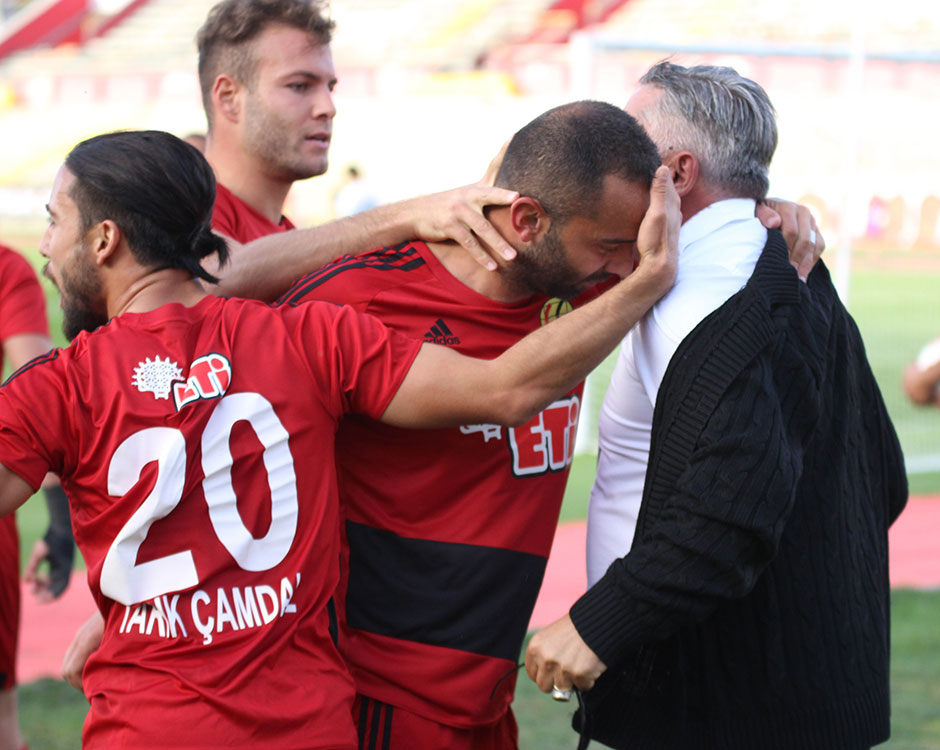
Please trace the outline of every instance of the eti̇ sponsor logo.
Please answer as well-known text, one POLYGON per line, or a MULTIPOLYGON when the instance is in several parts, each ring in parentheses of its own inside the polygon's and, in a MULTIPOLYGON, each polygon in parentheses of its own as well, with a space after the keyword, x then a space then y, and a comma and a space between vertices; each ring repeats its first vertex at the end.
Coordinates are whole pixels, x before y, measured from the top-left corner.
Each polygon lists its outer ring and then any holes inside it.
POLYGON ((476 424, 474 425, 464 425, 460 426, 461 433, 466 435, 478 433, 482 434, 485 442, 489 442, 491 439, 502 440, 502 426, 494 424, 476 424))
MULTIPOLYGON (((572 394, 554 402, 523 426, 506 428, 508 447, 512 457, 512 472, 516 477, 535 476, 564 470, 572 463, 580 409, 580 400, 577 394, 572 394)), ((460 430, 464 435, 481 434, 486 444, 492 439, 502 440, 502 427, 494 424, 461 425, 460 430)))
POLYGON ((513 474, 518 477, 538 475, 561 471, 569 466, 573 458, 580 406, 580 400, 576 393, 554 402, 523 426, 509 429, 509 445, 513 459, 513 474))
POLYGON ((424 342, 450 346, 456 346, 460 344, 460 338, 451 331, 443 319, 439 318, 424 335, 424 342))
POLYGON ((184 405, 197 400, 222 398, 231 383, 232 375, 231 362, 224 356, 217 353, 212 353, 194 360, 190 367, 188 376, 185 381, 181 380, 174 383, 172 387, 174 400, 177 410, 181 409, 184 405))
POLYGON ((572 310, 573 306, 570 302, 556 297, 548 300, 544 303, 540 311, 539 316, 540 325, 546 325, 572 310))

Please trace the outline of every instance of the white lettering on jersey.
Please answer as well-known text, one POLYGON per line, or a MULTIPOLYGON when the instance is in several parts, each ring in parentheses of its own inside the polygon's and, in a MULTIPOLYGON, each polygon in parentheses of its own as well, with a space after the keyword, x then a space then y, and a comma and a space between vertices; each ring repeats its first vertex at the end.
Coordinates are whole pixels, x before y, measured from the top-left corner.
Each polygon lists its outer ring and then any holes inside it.
MULTIPOLYGON (((202 437, 203 489, 213 530, 241 569, 257 572, 271 569, 281 562, 289 552, 296 534, 298 509, 295 471, 288 444, 289 436, 268 401, 261 394, 239 393, 224 396, 212 414, 202 437), (271 524, 265 537, 256 540, 242 522, 231 480, 232 456, 229 443, 233 426, 240 421, 249 422, 264 450, 263 459, 271 496, 271 524)), ((168 593, 195 587, 200 581, 191 550, 185 550, 141 563, 137 563, 138 552, 155 521, 170 514, 182 500, 186 471, 186 441, 181 431, 172 428, 155 427, 142 430, 128 437, 116 450, 109 463, 108 492, 113 496, 124 496, 137 484, 145 466, 157 461, 157 477, 150 493, 117 534, 105 557, 100 576, 101 593, 120 603, 131 605, 168 593)))
POLYGON ((179 594, 174 595, 170 601, 164 596, 135 605, 126 605, 119 633, 152 636, 168 639, 187 638, 189 631, 187 625, 202 636, 202 645, 210 645, 218 634, 261 627, 289 614, 297 614, 297 606, 293 599, 301 580, 301 573, 296 571, 293 583, 289 577, 283 576, 276 586, 264 583, 241 587, 217 588, 214 595, 205 590, 199 589, 191 593, 189 604, 189 623, 178 611, 179 594))
POLYGON ((494 424, 477 424, 475 425, 464 425, 460 426, 461 433, 466 435, 478 433, 482 433, 484 438, 484 442, 488 442, 492 438, 499 440, 502 439, 502 426, 494 424))
POLYGON ((561 471, 568 467, 572 461, 581 401, 577 395, 571 395, 554 402, 524 426, 508 429, 508 441, 513 460, 513 474, 518 477, 538 475, 561 471))
POLYGON ((295 537, 298 514, 298 501, 293 461, 288 444, 289 436, 267 399, 256 393, 237 393, 226 396, 213 411, 202 436, 203 467, 205 474, 203 488, 212 525, 219 539, 242 569, 252 571, 269 570, 282 561, 289 551, 295 537), (234 424, 244 420, 251 424, 258 440, 264 446, 263 457, 272 504, 270 528, 264 537, 256 539, 244 524, 237 508, 237 499, 232 483, 232 457, 229 443, 234 424))

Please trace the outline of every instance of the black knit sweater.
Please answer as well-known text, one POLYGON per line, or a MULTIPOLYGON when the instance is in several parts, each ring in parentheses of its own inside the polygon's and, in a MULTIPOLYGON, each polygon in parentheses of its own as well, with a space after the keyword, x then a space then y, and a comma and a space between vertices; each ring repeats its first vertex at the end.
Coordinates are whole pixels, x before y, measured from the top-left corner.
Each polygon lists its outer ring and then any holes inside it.
POLYGON ((633 547, 570 610, 579 634, 609 667, 574 720, 599 741, 624 749, 857 750, 885 741, 889 733, 888 649, 889 633, 888 527, 906 504, 907 488, 901 451, 855 325, 838 298, 824 265, 819 263, 804 286, 788 262, 786 246, 779 232, 772 232, 748 286, 703 321, 681 344, 667 368, 656 404, 645 489, 633 547))

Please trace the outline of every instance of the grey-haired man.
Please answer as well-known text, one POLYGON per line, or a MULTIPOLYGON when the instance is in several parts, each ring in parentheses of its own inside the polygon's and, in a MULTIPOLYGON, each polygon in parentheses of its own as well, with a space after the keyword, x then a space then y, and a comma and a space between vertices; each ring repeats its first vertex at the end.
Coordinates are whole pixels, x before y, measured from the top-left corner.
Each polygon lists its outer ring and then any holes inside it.
POLYGON ((679 66, 663 62, 648 72, 626 108, 644 124, 671 170, 682 202, 679 275, 674 287, 626 337, 603 411, 598 475, 589 510, 589 589, 563 618, 533 637, 527 651, 527 671, 543 691, 588 690, 574 722, 583 734, 618 748, 745 750, 806 748, 860 750, 885 741, 889 735, 887 530, 906 502, 907 486, 899 444, 867 361, 857 328, 839 301, 823 263, 815 266, 803 285, 788 263, 783 238, 752 221, 753 200, 762 198, 777 136, 772 107, 763 89, 727 68, 679 66))

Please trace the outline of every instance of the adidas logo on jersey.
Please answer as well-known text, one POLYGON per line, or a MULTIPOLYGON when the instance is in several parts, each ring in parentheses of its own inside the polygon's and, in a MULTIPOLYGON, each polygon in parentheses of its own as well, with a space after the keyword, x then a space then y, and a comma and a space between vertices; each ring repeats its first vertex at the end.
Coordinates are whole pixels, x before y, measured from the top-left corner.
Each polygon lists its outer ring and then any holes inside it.
POLYGON ((429 331, 424 335, 424 341, 427 342, 441 345, 456 346, 460 344, 460 338, 454 335, 443 320, 439 318, 431 327, 429 331))

